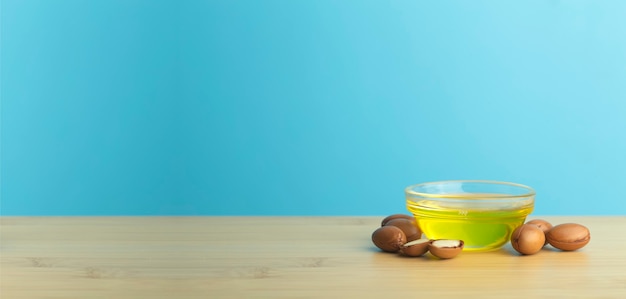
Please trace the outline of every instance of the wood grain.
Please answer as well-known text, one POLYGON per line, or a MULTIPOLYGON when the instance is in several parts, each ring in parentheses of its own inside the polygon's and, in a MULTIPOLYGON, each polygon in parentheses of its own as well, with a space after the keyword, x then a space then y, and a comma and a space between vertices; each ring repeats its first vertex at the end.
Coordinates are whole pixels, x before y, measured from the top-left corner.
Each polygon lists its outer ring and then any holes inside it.
POLYGON ((626 257, 624 253, 626 217, 541 217, 553 223, 576 222, 587 226, 591 231, 591 242, 580 251, 562 252, 548 247, 533 256, 518 256, 508 245, 499 250, 485 253, 463 253, 452 260, 438 260, 430 256, 411 258, 380 252, 371 244, 370 235, 379 224, 382 217, 0 217, 0 298, 237 298, 384 298, 437 296, 471 298, 626 298, 626 257))

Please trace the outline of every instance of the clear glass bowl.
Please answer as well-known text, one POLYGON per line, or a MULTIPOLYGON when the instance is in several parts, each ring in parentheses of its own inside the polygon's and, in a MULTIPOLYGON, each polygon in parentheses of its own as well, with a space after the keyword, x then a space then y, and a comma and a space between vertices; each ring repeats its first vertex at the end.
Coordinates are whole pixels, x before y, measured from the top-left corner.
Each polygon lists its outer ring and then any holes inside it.
POLYGON ((464 250, 471 251, 486 251, 500 248, 508 242, 512 232, 515 228, 523 224, 526 218, 534 209, 535 191, 530 187, 515 183, 492 181, 470 180, 458 180, 456 181, 444 181, 424 183, 408 186, 405 190, 407 209, 414 215, 419 226, 428 239, 454 239, 463 240, 465 244, 464 250))

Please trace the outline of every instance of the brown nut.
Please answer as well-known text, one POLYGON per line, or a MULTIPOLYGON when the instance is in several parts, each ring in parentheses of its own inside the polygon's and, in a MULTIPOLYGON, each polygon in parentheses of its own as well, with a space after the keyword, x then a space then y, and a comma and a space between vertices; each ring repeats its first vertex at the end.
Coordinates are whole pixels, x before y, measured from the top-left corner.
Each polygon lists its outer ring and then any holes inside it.
POLYGON ((398 252, 401 246, 407 242, 406 237, 403 231, 399 228, 395 226, 384 226, 375 230, 372 235, 372 240, 375 245, 382 250, 386 252, 398 252))
POLYGON ((441 239, 432 241, 429 245, 429 250, 431 254, 441 259, 448 259, 456 257, 463 249, 464 243, 462 240, 449 240, 441 239))
POLYGON ((588 228, 582 225, 573 223, 565 223, 553 227, 546 235, 549 244, 558 249, 565 251, 571 251, 580 249, 590 242, 590 232, 588 228))
POLYGON ((418 227, 414 219, 409 220, 409 219, 400 218, 396 218, 389 221, 384 226, 395 226, 399 228, 404 232, 406 237, 407 237, 407 241, 411 241, 416 240, 421 238, 422 232, 418 227))
POLYGON ((421 256, 428 252, 429 247, 431 240, 427 239, 419 239, 412 241, 408 242, 401 247, 400 249, 400 253, 407 256, 414 257, 421 256))
POLYGON ((390 220, 397 219, 406 219, 410 220, 415 221, 415 219, 413 216, 402 214, 393 214, 395 215, 391 215, 384 218, 381 223, 381 226, 385 226, 390 220))
MULTIPOLYGON (((545 220, 541 219, 536 219, 526 222, 526 224, 533 224, 540 228, 544 233, 545 234, 553 227, 552 224, 545 220)), ((544 244, 544 246, 549 243, 548 242, 547 243, 547 237, 546 240, 544 244)))
POLYGON ((545 235, 543 231, 537 226, 533 224, 525 224, 516 228, 513 232, 510 239, 512 247, 521 254, 525 255, 529 255, 534 254, 540 251, 543 247, 545 243, 545 235))

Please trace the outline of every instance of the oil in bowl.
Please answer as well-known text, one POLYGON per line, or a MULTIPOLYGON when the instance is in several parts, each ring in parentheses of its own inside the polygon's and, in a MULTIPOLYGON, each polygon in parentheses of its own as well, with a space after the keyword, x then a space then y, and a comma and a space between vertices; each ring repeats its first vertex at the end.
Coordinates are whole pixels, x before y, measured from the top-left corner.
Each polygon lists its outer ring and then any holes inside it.
POLYGON ((467 181, 447 181, 424 183, 410 186, 405 189, 407 209, 414 215, 419 226, 429 239, 456 239, 465 241, 464 251, 487 251, 497 249, 507 243, 513 230, 524 222, 527 216, 532 212, 534 207, 535 193, 533 189, 527 186, 508 182, 465 180, 467 181))

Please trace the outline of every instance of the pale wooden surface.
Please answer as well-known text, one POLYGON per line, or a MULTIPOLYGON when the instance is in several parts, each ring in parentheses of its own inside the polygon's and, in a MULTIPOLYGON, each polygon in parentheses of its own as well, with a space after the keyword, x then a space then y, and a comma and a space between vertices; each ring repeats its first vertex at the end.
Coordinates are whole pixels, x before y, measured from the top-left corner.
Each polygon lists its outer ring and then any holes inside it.
POLYGON ((533 256, 517 256, 508 246, 498 251, 483 253, 463 253, 453 260, 437 260, 431 257, 407 258, 380 252, 371 245, 370 236, 383 217, 78 217, 2 217, 0 221, 0 297, 12 299, 31 298, 370 298, 571 298, 626 298, 626 217, 542 217, 554 223, 575 222, 589 226, 592 237, 588 246, 578 252, 563 252, 547 249, 533 256))

